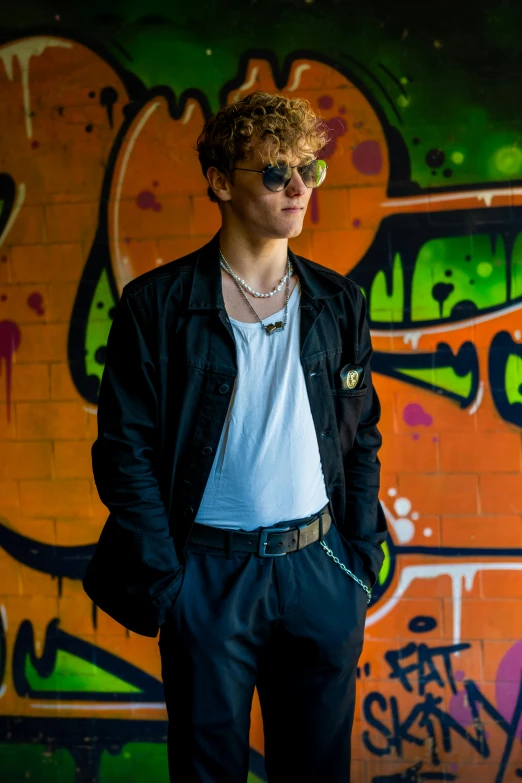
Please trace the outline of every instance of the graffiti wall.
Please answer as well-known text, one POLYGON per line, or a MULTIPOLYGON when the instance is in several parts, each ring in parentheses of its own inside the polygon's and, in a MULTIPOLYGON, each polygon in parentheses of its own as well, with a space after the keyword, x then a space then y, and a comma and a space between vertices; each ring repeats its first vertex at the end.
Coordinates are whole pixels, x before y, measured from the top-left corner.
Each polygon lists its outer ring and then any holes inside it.
MULTIPOLYGON (((96 434, 96 405, 112 311, 126 282, 204 244, 220 226, 218 208, 208 200, 193 144, 207 115, 257 88, 308 98, 327 121, 333 138, 323 152, 330 169, 324 186, 313 194, 302 235, 291 243, 293 250, 350 276, 361 286, 368 303, 374 346, 373 371, 382 406, 381 499, 390 527, 385 560, 368 612, 365 647, 359 666, 352 779, 358 783, 441 780, 480 783, 499 783, 522 779, 522 132, 513 93, 502 93, 499 79, 464 60, 470 41, 451 49, 427 28, 413 47, 409 25, 366 13, 356 25, 346 10, 304 4, 288 38, 288 8, 281 11, 281 26, 265 23, 266 36, 254 28, 262 10, 251 4, 252 20, 241 11, 232 33, 223 20, 188 30, 187 18, 106 15, 89 22, 35 10, 31 29, 21 10, 0 44, 0 647, 0 778, 7 783, 167 781, 166 722, 157 641, 130 633, 92 605, 80 586, 84 569, 108 512, 98 499, 91 472, 90 449, 96 434)), ((250 783, 265 780, 261 716, 255 699, 252 717, 250 783)), ((496 24, 509 41, 510 18, 497 15, 496 24)))

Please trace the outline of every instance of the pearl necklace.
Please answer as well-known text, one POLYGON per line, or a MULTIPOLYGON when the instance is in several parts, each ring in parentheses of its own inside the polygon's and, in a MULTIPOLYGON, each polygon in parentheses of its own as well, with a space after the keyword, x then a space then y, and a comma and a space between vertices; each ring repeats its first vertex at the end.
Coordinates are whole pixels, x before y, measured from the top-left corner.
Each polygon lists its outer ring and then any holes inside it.
POLYGON ((222 253, 221 249, 219 250, 221 261, 221 267, 227 271, 234 279, 238 283, 251 294, 256 297, 262 297, 264 298, 273 296, 280 291, 285 284, 288 277, 292 277, 293 273, 293 268, 289 258, 287 260, 289 266, 289 270, 281 280, 279 284, 269 293, 264 293, 258 292, 253 289, 246 283, 244 279, 239 278, 232 270, 222 253))

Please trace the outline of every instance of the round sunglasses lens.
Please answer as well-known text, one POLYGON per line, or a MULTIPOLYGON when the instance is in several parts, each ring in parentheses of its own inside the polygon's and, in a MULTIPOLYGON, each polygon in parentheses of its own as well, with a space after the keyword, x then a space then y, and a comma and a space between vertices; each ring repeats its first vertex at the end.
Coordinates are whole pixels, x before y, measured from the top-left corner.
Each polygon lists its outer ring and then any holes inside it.
POLYGON ((263 172, 263 184, 270 191, 275 192, 283 189, 287 180, 291 177, 291 173, 289 174, 287 166, 283 167, 278 167, 274 166, 263 172))
POLYGON ((325 161, 319 160, 315 160, 303 168, 302 175, 303 181, 307 187, 311 188, 318 187, 325 179, 327 167, 325 161))

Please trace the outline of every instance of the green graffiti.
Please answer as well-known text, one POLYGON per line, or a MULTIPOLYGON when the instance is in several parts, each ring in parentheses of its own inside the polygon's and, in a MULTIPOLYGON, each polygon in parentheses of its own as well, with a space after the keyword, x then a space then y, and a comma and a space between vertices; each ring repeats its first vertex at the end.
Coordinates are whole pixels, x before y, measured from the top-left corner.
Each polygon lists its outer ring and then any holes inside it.
POLYGON ((439 388, 458 396, 463 399, 467 399, 471 393, 473 381, 473 373, 470 372, 463 376, 458 375, 452 367, 448 367, 416 369, 402 369, 397 366, 396 371, 402 374, 424 382, 431 385, 434 389, 439 388))
POLYGON ((518 234, 514 243, 511 259, 511 299, 515 299, 522 296, 522 234, 518 234))
POLYGON ((504 304, 507 297, 506 270, 506 259, 503 239, 498 237, 493 248, 489 234, 474 235, 472 240, 467 236, 429 240, 423 245, 417 258, 412 281, 412 293, 411 316, 413 321, 434 321, 451 316, 455 307, 464 302, 471 303, 477 310, 481 310, 504 304))
POLYGON ((88 661, 82 659, 64 650, 58 650, 54 667, 52 674, 47 677, 40 676, 32 664, 29 656, 26 657, 25 670, 27 681, 32 691, 84 692, 127 693, 141 693, 140 689, 109 673, 88 661))
POLYGON ((167 752, 167 743, 142 743, 136 742, 124 745, 120 754, 116 755, 104 751, 101 756, 98 783, 140 783, 146 779, 149 783, 160 783, 168 779, 167 752))
POLYGON ((74 783, 76 779, 74 758, 66 749, 51 751, 48 746, 39 744, 19 744, 7 743, 0 745, 0 761, 1 779, 6 783, 26 783, 27 780, 39 783, 74 783))
POLYGON ((518 403, 522 403, 522 358, 514 354, 510 354, 506 363, 505 374, 505 386, 506 396, 510 404, 518 403))
POLYGON ((101 382, 104 365, 97 361, 96 356, 97 349, 105 347, 112 322, 109 313, 116 303, 112 294, 106 269, 103 269, 97 284, 91 304, 88 316, 86 340, 86 354, 85 358, 87 375, 96 375, 101 382))
POLYGON ((384 560, 380 571, 378 577, 378 584, 381 586, 385 584, 389 574, 391 566, 391 555, 388 543, 384 541, 381 546, 383 550, 384 554, 384 560))
MULTIPOLYGON (((162 783, 168 779, 167 754, 167 745, 163 743, 142 743, 136 742, 124 745, 120 754, 116 755, 104 751, 101 756, 98 783, 141 783, 145 780, 149 783, 162 783)), ((248 776, 247 783, 262 783, 261 779, 251 772, 248 776)))
POLYGON ((404 276, 401 258, 399 253, 396 253, 393 264, 392 277, 391 293, 388 295, 387 286, 387 280, 385 272, 381 270, 376 274, 371 287, 370 300, 370 318, 374 321, 382 321, 398 323, 402 322, 404 317, 404 276))
MULTIPOLYGON (((522 297, 522 234, 518 235, 513 245, 509 274, 504 241, 500 236, 494 239, 488 234, 481 235, 439 238, 427 241, 421 248, 417 256, 412 278, 411 321, 436 321, 454 316, 463 305, 467 313, 475 313, 502 305, 522 297)), ((377 272, 371 284, 369 314, 372 322, 403 323, 405 315, 405 287, 403 265, 400 254, 396 252, 393 263, 391 287, 386 273, 382 269, 377 272)))

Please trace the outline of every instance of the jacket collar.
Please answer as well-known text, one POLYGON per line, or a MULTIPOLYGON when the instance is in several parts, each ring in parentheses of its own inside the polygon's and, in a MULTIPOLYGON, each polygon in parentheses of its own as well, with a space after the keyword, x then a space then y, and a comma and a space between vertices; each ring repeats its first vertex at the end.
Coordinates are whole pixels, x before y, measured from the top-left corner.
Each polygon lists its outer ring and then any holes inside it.
MULTIPOLYGON (((221 280, 221 270, 218 251, 220 231, 218 231, 211 241, 201 248, 196 257, 194 274, 189 302, 189 310, 202 309, 225 309, 221 280)), ((296 255, 289 248, 289 256, 300 280, 302 297, 313 300, 331 298, 343 290, 343 286, 327 273, 323 272, 318 266, 308 260, 296 255)))

